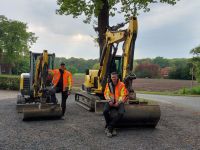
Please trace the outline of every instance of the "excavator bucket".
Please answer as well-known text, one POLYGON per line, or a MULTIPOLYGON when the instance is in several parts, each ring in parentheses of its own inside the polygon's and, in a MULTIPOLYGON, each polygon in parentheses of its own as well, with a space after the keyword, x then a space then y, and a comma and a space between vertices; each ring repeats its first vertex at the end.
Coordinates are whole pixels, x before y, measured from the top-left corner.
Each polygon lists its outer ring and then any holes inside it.
POLYGON ((16 105, 16 109, 18 113, 23 113, 24 109, 29 109, 38 108, 39 106, 39 104, 34 104, 32 103, 28 104, 30 103, 26 104, 28 103, 24 104, 18 104, 16 105))
POLYGON ((41 119, 45 119, 60 118, 62 115, 62 110, 59 104, 56 105, 47 103, 45 104, 39 104, 38 107, 34 106, 35 107, 29 107, 29 108, 27 107, 23 109, 23 119, 24 121, 28 120, 41 119))
MULTIPOLYGON (((118 127, 135 127, 137 126, 156 127, 157 124, 160 119, 161 112, 160 111, 160 106, 154 103, 151 104, 148 102, 147 101, 143 102, 136 101, 135 103, 133 102, 130 104, 125 104, 125 111, 124 115, 122 119, 118 124, 118 127)), ((100 100, 95 102, 95 112, 99 114, 102 114, 104 105, 107 101, 105 100, 100 100)), ((114 117, 117 113, 115 109, 111 111, 111 117, 114 117)))
MULTIPOLYGON (((125 109, 126 111, 122 119, 118 124, 118 127, 133 127, 137 126, 141 127, 142 126, 151 127, 155 128, 157 124, 160 119, 160 109, 159 105, 155 105, 139 104, 133 104, 131 105, 125 105, 125 109)), ((117 113, 114 112, 115 110, 112 113, 111 111, 111 116, 113 116, 117 113)))

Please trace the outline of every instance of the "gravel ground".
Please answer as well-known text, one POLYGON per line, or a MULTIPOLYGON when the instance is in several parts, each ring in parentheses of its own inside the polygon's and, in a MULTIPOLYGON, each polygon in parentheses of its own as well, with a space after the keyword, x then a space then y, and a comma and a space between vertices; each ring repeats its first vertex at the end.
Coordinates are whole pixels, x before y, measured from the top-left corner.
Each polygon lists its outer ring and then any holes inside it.
POLYGON ((107 138, 104 133, 104 122, 103 117, 87 111, 80 107, 74 103, 74 97, 73 95, 68 98, 65 120, 52 120, 36 121, 22 122, 20 114, 16 114, 15 105, 16 99, 5 99, 0 101, 0 149, 20 149, 18 150, 27 149, 62 149, 96 149, 94 150, 103 149, 119 149, 156 150, 196 150, 200 149, 200 112, 196 112, 179 107, 175 107, 171 105, 161 103, 161 110, 162 114, 160 122, 155 129, 144 128, 122 129, 118 129, 118 136, 111 138, 107 138))

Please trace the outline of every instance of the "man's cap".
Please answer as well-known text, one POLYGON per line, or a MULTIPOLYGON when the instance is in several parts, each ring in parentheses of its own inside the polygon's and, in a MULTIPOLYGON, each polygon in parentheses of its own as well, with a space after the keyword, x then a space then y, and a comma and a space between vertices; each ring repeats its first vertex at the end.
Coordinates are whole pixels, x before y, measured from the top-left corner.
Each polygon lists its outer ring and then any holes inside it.
POLYGON ((65 63, 63 62, 61 62, 60 65, 65 65, 65 63))

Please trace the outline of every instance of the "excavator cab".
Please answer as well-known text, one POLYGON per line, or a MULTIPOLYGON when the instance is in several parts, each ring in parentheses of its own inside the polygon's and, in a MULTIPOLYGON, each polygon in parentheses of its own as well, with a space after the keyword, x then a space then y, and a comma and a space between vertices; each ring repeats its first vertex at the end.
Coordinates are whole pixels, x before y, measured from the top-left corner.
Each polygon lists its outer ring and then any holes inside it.
POLYGON ((114 60, 111 64, 111 72, 117 72, 119 79, 122 80, 122 57, 120 55, 116 55, 118 56, 115 56, 114 60))

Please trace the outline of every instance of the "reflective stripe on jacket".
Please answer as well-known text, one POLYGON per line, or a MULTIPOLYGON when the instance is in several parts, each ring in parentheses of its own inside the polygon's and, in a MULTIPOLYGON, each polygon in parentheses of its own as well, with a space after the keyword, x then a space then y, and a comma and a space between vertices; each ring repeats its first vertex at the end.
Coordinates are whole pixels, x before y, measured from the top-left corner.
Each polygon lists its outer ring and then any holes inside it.
MULTIPOLYGON (((65 70, 64 69, 63 78, 63 91, 65 91, 67 87, 69 90, 71 90, 72 86, 72 75, 69 71, 65 70)), ((57 85, 61 75, 59 69, 53 69, 55 70, 50 70, 50 72, 53 76, 52 82, 55 88, 57 85)))
POLYGON ((115 87, 115 93, 111 93, 107 82, 106 87, 104 92, 104 96, 106 100, 109 100, 113 98, 114 99, 118 102, 125 102, 127 98, 128 93, 126 88, 123 82, 118 81, 117 85, 115 87))

